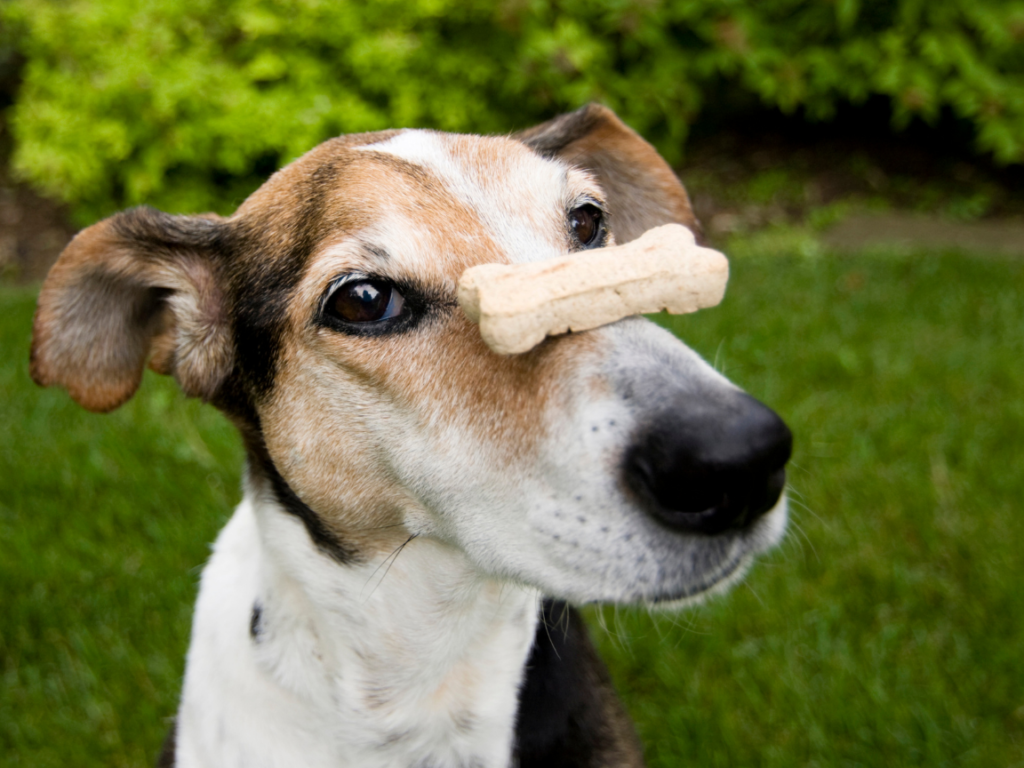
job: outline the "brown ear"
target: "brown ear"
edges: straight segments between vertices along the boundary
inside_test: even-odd
[[[102,221],[80,232],[64,250],[42,287],[35,316],[30,371],[34,380],[42,386],[63,385],[78,403],[92,411],[110,411],[128,400],[138,388],[147,359],[156,371],[174,375],[186,394],[210,400],[232,368],[232,349],[223,288],[215,253],[228,225],[214,216],[189,217],[168,215],[148,208],[137,208]]]
[[[611,228],[617,243],[622,244],[635,239],[650,228],[669,223],[680,223],[691,229],[700,241],[701,230],[692,210],[686,191],[670,167],[652,146],[626,125],[609,108],[596,104],[591,104],[514,135],[544,157],[556,158],[589,171],[595,175],[608,196]]]

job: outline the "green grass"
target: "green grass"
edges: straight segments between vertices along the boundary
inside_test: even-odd
[[[0,537],[0,674],[0,766],[152,766],[179,690],[198,575],[210,543],[239,497],[240,448],[230,426],[216,411],[180,397],[171,380],[149,374],[138,396],[112,415],[98,416],[82,411],[62,391],[38,389],[27,377],[27,356],[34,291],[0,291]]]
[[[591,610],[595,634],[656,766],[1024,766],[1024,601],[1019,590],[1024,528],[1024,263],[939,254],[788,257],[737,243],[729,295],[722,307],[667,322],[719,368],[786,417],[796,436],[791,534],[733,594],[681,615],[652,617],[636,609]],[[7,289],[0,296],[0,590],[0,766],[149,765],[175,707],[197,577],[208,546],[236,499],[241,453],[228,424],[214,412],[176,395],[170,382],[149,375],[136,399],[110,417],[85,414],[61,392],[37,390],[27,379],[26,364],[32,292]]]

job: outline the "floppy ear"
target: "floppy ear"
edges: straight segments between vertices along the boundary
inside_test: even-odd
[[[596,104],[589,104],[574,112],[563,115],[514,135],[541,155],[558,159],[592,172],[608,196],[611,229],[617,243],[622,244],[635,239],[650,228],[669,223],[680,223],[691,229],[700,241],[702,232],[692,210],[686,191],[670,167],[651,145],[625,124],[609,108]]]
[[[110,411],[128,400],[139,386],[146,361],[160,373],[173,374],[186,394],[209,400],[231,370],[233,357],[221,272],[216,246],[223,238],[227,224],[215,216],[172,216],[143,207],[115,215],[84,230],[71,241],[49,273],[40,294],[34,322],[30,370],[33,379],[42,386],[63,385],[77,402],[91,411]]]

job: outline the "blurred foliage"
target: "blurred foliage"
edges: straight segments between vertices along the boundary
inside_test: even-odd
[[[678,161],[689,126],[707,107],[728,104],[727,93],[815,120],[831,118],[838,106],[882,95],[889,100],[896,127],[950,113],[974,126],[978,148],[1003,163],[1024,162],[1024,2],[998,0],[565,0],[229,0],[9,0],[0,6],[0,20],[14,36],[26,61],[20,95],[12,111],[16,170],[47,192],[73,204],[83,220],[143,201],[173,210],[231,209],[270,171],[334,134],[403,126],[492,133],[520,128],[593,99],[606,103],[657,145],[670,161]]]

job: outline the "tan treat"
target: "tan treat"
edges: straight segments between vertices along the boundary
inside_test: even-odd
[[[650,229],[639,238],[623,245],[576,253],[535,263],[479,265],[466,270],[459,281],[458,301],[469,318],[479,323],[482,337],[491,349],[502,354],[525,353],[549,335],[595,328],[632,315],[667,310],[675,315],[717,305],[723,298],[728,276],[728,262],[722,253],[696,245],[692,231],[677,223]]]

